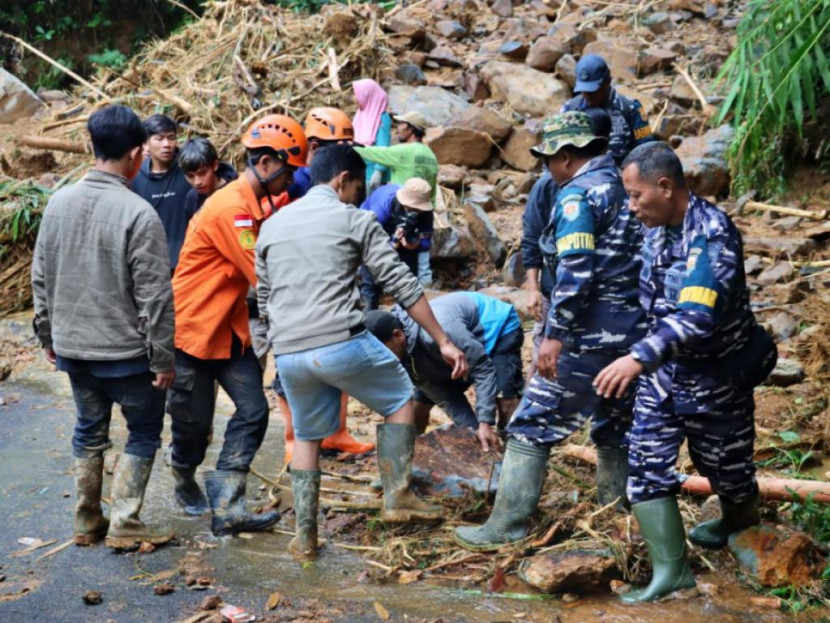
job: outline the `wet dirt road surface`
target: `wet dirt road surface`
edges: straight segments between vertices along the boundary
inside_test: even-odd
[[[220,595],[225,603],[239,605],[262,619],[279,620],[381,621],[375,602],[388,612],[390,621],[661,621],[786,621],[788,615],[752,606],[749,595],[733,578],[702,577],[698,580],[709,585],[708,595],[636,607],[622,606],[613,595],[587,598],[567,605],[557,597],[546,601],[529,601],[482,594],[467,587],[424,581],[406,585],[371,583],[360,577],[366,566],[357,553],[327,545],[316,563],[302,567],[285,552],[289,536],[275,532],[240,538],[214,539],[205,518],[188,519],[174,506],[172,479],[159,451],[142,516],[147,521],[169,524],[178,534],[178,544],[162,547],[151,553],[115,553],[101,544],[86,549],[70,545],[53,553],[53,549],[71,540],[74,487],[71,471],[71,438],[74,421],[74,409],[66,375],[51,371],[44,361],[36,361],[0,385],[0,392],[6,404],[0,407],[0,571],[0,621],[106,621],[129,622],[182,621],[193,615],[206,595]],[[279,415],[273,412],[268,434],[253,467],[273,477],[282,466],[282,428]],[[212,467],[221,446],[221,434],[232,408],[221,398],[215,437],[205,464]],[[116,408],[111,432],[116,452],[123,447],[125,428]],[[56,542],[21,556],[16,554],[27,548],[17,540],[27,537]],[[104,599],[99,605],[87,606],[80,597],[88,588],[100,591]],[[202,591],[186,587],[186,576],[205,578],[210,587]],[[249,477],[248,499],[265,496],[256,477]],[[270,594],[279,592],[283,603],[270,613],[265,608]],[[152,587],[161,582],[173,584],[175,592],[156,596]],[[276,528],[290,532],[293,520],[283,518]],[[110,476],[105,476],[104,497],[108,496]],[[163,445],[170,439],[168,421]]]

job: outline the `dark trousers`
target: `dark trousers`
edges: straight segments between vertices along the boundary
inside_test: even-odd
[[[375,310],[378,309],[382,290],[375,282],[370,272],[364,264],[359,267],[360,283],[359,290],[365,306],[365,311]],[[418,256],[417,251],[403,250],[399,250],[400,259],[405,263],[415,277],[418,278]]]
[[[114,378],[103,378],[84,373],[70,373],[69,377],[77,410],[77,419],[72,440],[74,456],[80,458],[93,458],[99,456],[112,445],[109,436],[113,404],[119,404],[129,429],[124,453],[143,458],[153,458],[156,451],[160,446],[160,438],[163,427],[165,393],[151,386],[155,376],[149,372]]]
[[[264,438],[268,423],[269,407],[263,391],[263,371],[251,347],[242,353],[234,346],[231,359],[204,360],[193,357],[179,350],[176,351],[176,378],[173,388],[169,391],[167,408],[172,420],[172,465],[183,468],[196,467],[204,460],[213,419],[215,404],[214,382],[218,382],[232,400],[236,410],[226,426],[224,444],[215,468],[222,470],[247,471]]]

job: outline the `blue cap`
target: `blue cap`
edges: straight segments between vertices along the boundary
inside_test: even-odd
[[[591,93],[597,91],[610,76],[610,71],[606,62],[601,56],[593,54],[589,54],[582,57],[577,64],[575,72],[577,80],[574,89],[574,93],[581,93],[586,92]]]

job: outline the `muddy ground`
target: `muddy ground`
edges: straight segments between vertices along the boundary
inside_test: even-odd
[[[179,541],[150,553],[115,553],[101,545],[85,549],[69,545],[72,535],[71,520],[74,501],[70,448],[74,411],[66,375],[50,370],[27,335],[26,314],[2,321],[4,343],[28,344],[29,348],[19,348],[13,376],[0,385],[0,485],[2,534],[0,538],[0,619],[12,621],[183,621],[197,614],[204,598],[217,594],[226,603],[241,606],[266,621],[665,621],[784,621],[793,618],[752,599],[758,595],[741,584],[727,555],[715,559],[719,573],[697,573],[701,590],[696,596],[650,605],[624,607],[614,595],[545,597],[508,575],[501,594],[488,594],[486,585],[447,579],[440,571],[404,586],[368,562],[361,552],[341,547],[367,538],[364,530],[320,536],[328,540],[317,563],[300,565],[284,551],[293,525],[289,510],[274,532],[220,540],[211,536],[206,519],[186,519],[173,503],[171,477],[159,454],[144,509],[144,518],[173,526]],[[282,422],[275,409],[265,442],[253,465],[256,471],[274,480],[282,469]],[[224,396],[206,466],[214,464],[231,407]],[[377,417],[354,408],[352,431],[367,439]],[[324,470],[356,472],[364,461],[370,473],[371,459],[344,462],[326,458]],[[255,476],[249,477],[249,497],[267,503],[270,488]],[[113,418],[114,451],[107,461],[111,468],[126,433],[118,413]],[[98,605],[86,605],[81,596],[89,589],[100,591],[104,600]],[[50,543],[29,553],[19,539],[38,539]],[[368,547],[383,545],[383,529],[372,530]],[[166,582],[175,588],[169,595],[156,595],[153,588]],[[273,611],[265,608],[273,593],[279,593],[279,604]],[[814,609],[807,617],[816,621],[829,613]],[[282,499],[280,509],[290,508],[290,499]],[[166,427],[164,443],[170,438]]]

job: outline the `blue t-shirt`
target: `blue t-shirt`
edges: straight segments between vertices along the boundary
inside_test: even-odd
[[[498,339],[516,330],[521,330],[521,323],[515,308],[511,305],[493,297],[487,296],[477,292],[463,292],[475,300],[478,308],[480,322],[484,329],[484,345],[485,351],[489,356],[493,351]]]
[[[300,167],[293,173],[293,180],[287,191],[290,199],[293,201],[303,197],[310,190],[312,186],[309,167]]]

